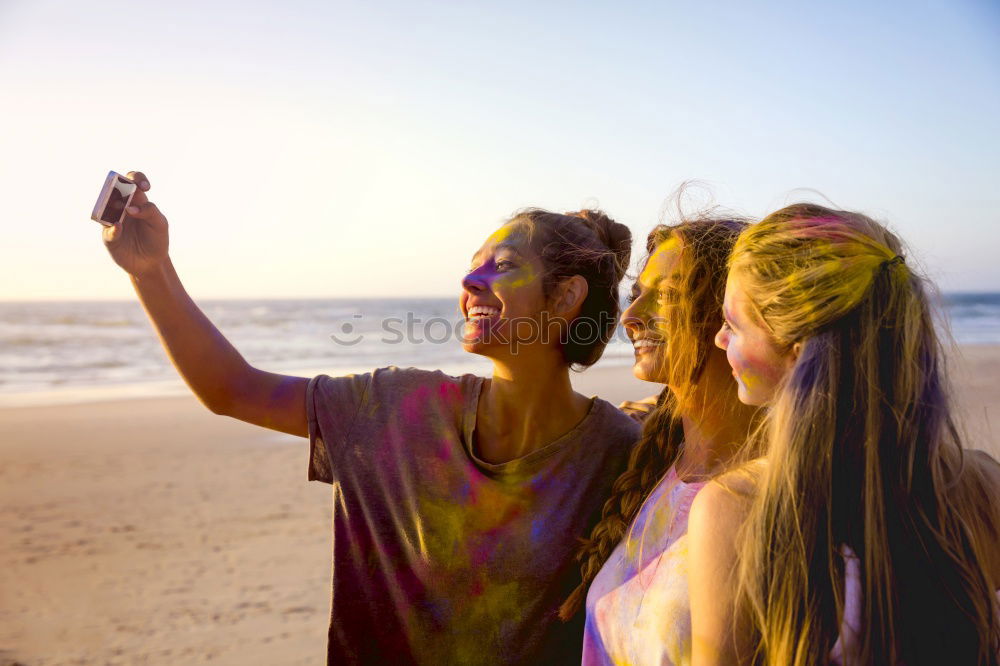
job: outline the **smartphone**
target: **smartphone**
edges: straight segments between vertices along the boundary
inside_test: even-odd
[[[137,187],[135,182],[111,170],[106,179],[90,218],[106,226],[113,226],[123,218],[126,209],[130,204]]]

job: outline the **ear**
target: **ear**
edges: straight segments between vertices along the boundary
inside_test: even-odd
[[[800,355],[803,348],[802,342],[795,342],[792,346],[789,352],[789,365],[794,365],[797,361]]]
[[[586,279],[579,275],[574,275],[562,281],[554,294],[553,303],[556,313],[564,315],[576,316],[589,291]]]

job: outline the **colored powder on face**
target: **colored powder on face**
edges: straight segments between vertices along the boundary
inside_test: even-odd
[[[534,284],[538,278],[534,265],[526,260],[522,259],[519,268],[515,271],[513,275],[509,273],[501,273],[496,280],[497,283],[503,283],[511,289],[516,289],[525,287]]]
[[[494,261],[485,261],[474,272],[477,276],[491,284],[495,282],[510,288],[520,288],[534,283],[538,278],[538,273],[534,265],[527,257],[528,249],[522,235],[518,229],[511,225],[505,225],[493,233],[486,241],[477,255],[488,252],[494,256]],[[496,267],[496,255],[504,251],[499,245],[509,246],[519,254],[516,259],[517,269],[512,271],[499,271]]]
[[[738,379],[748,391],[752,392],[760,388],[762,383],[757,376],[748,371],[743,371],[738,374]]]

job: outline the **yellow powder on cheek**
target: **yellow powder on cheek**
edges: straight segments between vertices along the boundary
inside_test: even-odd
[[[739,373],[738,378],[743,383],[747,390],[754,391],[760,387],[761,383],[759,379],[756,375],[746,371],[744,371]]]
[[[502,274],[496,281],[514,289],[528,286],[536,282],[538,276],[534,266],[529,263],[524,263],[515,271],[510,274]]]

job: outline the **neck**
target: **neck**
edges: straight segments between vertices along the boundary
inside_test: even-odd
[[[477,409],[476,450],[479,457],[490,463],[502,463],[524,456],[554,441],[577,425],[585,416],[590,406],[590,400],[574,391],[569,378],[569,370],[562,359],[561,352],[555,349],[556,353],[538,354],[525,353],[512,358],[494,359],[494,374],[484,386]]]
[[[713,476],[723,471],[740,453],[748,437],[754,410],[738,402],[735,388],[728,365],[720,367],[714,353],[707,364],[698,383],[692,389],[683,410],[682,423],[684,434],[684,447],[676,465],[679,477],[694,480]]]

